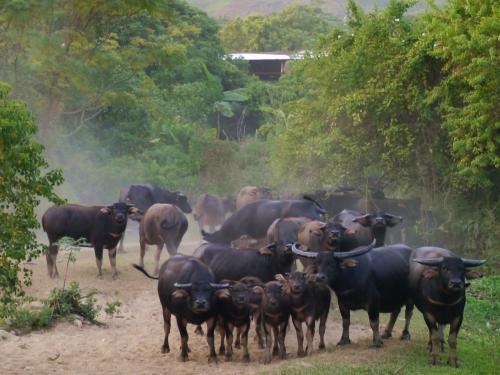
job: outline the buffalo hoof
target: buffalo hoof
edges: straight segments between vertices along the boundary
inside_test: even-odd
[[[386,332],[388,331],[384,332],[381,336],[382,339],[388,339],[392,337],[392,333],[390,332]]]
[[[241,349],[241,346],[240,341],[236,341],[234,347],[237,349]]]
[[[230,354],[228,355],[227,353],[225,356],[225,361],[227,362],[231,362],[232,360],[232,355]]]
[[[103,275],[101,274],[97,274],[96,277],[96,279],[102,280],[103,279]]]
[[[115,280],[119,279],[118,278],[118,273],[116,273],[112,275],[112,279]]]
[[[447,361],[447,364],[452,367],[457,368],[459,367],[459,364],[457,358],[453,358],[449,357]]]
[[[247,353],[247,355],[244,355],[242,359],[242,362],[246,363],[250,362],[250,357]]]
[[[278,347],[274,347],[272,353],[273,356],[278,356],[279,352],[279,348]]]
[[[216,355],[212,355],[208,357],[208,363],[217,363],[217,357]]]
[[[369,347],[374,348],[381,348],[383,346],[383,342],[384,341],[381,340],[377,341],[373,342],[373,344]]]
[[[264,359],[264,364],[268,364],[271,363],[272,359],[272,356],[271,355],[267,355],[267,353]]]
[[[337,345],[341,346],[343,345],[347,345],[351,344],[351,342],[349,338],[341,338],[341,339],[337,344]]]
[[[187,359],[189,359],[187,353],[186,355],[182,355],[182,353],[179,358],[179,359],[181,362],[185,362],[189,360]]]
[[[324,351],[326,348],[325,349],[325,345],[324,343],[320,343],[318,348],[320,351]]]
[[[222,345],[219,349],[219,355],[224,355],[225,353],[225,347],[222,347]]]
[[[432,355],[431,357],[431,361],[430,363],[435,366],[440,365],[440,356],[438,355]]]
[[[283,360],[285,360],[287,356],[287,353],[285,352],[283,352],[279,354],[279,358]]]
[[[305,354],[304,350],[300,350],[297,352],[297,356],[300,357],[304,357],[306,356],[306,352]]]
[[[163,354],[168,353],[170,352],[170,348],[167,346],[163,346],[161,351]]]
[[[407,331],[403,331],[401,335],[400,339],[404,341],[409,341],[411,338],[411,336],[409,332]]]

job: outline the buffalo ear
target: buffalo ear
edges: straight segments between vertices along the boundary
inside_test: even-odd
[[[346,228],[344,234],[349,235],[353,235],[357,232],[352,228]]]
[[[353,259],[343,259],[340,263],[340,268],[344,269],[347,268],[354,268],[357,266],[358,262],[357,260]]]
[[[221,299],[226,299],[230,298],[230,293],[228,289],[220,289],[215,292],[215,294],[216,298]]]
[[[360,216],[353,219],[351,220],[354,222],[358,223],[363,226],[366,227],[372,226],[371,225],[372,219],[372,215],[370,214],[365,214],[367,215]]]
[[[435,269],[428,268],[424,270],[423,270],[422,274],[424,278],[433,278],[438,276],[439,274],[439,272]]]
[[[188,292],[186,290],[182,289],[177,289],[172,293],[172,297],[175,298],[183,298],[188,296]]]
[[[396,216],[388,214],[386,214],[386,225],[389,227],[393,227],[402,222],[403,220],[404,219],[400,216]]]
[[[133,206],[134,207],[129,207],[128,210],[128,214],[142,214],[142,213],[138,208]]]
[[[108,207],[104,207],[100,209],[100,212],[106,214],[111,214],[112,210],[112,207],[110,206],[106,206]]]
[[[272,249],[271,251],[268,247],[263,247],[259,249],[258,248],[258,252],[263,255],[273,255]]]
[[[478,271],[474,270],[466,270],[465,275],[467,279],[473,279],[480,278],[484,276],[484,274]]]

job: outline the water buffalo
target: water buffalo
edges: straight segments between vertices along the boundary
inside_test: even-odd
[[[332,222],[342,224],[346,229],[346,235],[344,241],[345,244],[351,243],[350,244],[351,249],[360,246],[370,244],[374,238],[376,240],[375,247],[379,247],[384,246],[386,230],[387,227],[392,227],[402,222],[403,218],[399,216],[395,216],[384,212],[379,212],[372,214],[367,214],[363,215],[356,211],[348,210],[343,210],[332,219]]]
[[[246,186],[241,188],[237,196],[236,201],[236,209],[238,210],[245,206],[258,200],[265,199],[271,199],[271,194],[270,189],[265,188],[261,187],[251,186]]]
[[[194,257],[178,254],[168,259],[161,267],[159,277],[152,277],[140,266],[134,264],[135,268],[144,273],[147,277],[158,280],[158,292],[163,312],[165,337],[162,347],[162,353],[170,353],[169,340],[172,313],[176,318],[181,338],[181,361],[186,361],[188,357],[188,334],[186,328],[188,323],[199,325],[203,322],[207,322],[207,340],[209,347],[209,361],[216,361],[216,354],[214,344],[214,331],[216,320],[216,307],[217,293],[229,286],[228,284],[217,284],[211,270]]]
[[[188,214],[192,212],[192,208],[189,204],[185,195],[179,192],[171,192],[153,185],[147,184],[131,184],[120,191],[119,202],[123,202],[132,204],[139,209],[141,213],[145,213],[150,206],[156,203],[162,203],[173,204],[180,208],[184,213]],[[142,214],[130,215],[130,220],[139,221],[142,219]],[[125,233],[123,235],[119,245],[119,251],[122,252],[124,244],[123,245]]]
[[[325,348],[324,337],[326,326],[326,321],[329,313],[331,297],[330,291],[326,285],[320,285],[315,282],[312,275],[302,272],[294,272],[285,276],[281,275],[276,275],[276,279],[284,284],[284,290],[289,300],[292,321],[296,331],[298,344],[298,350],[297,355],[300,357],[312,353],[313,347],[313,342],[316,320],[319,320],[319,335],[320,339],[319,348],[320,350]],[[306,340],[307,338],[307,344],[305,352],[303,346],[304,337],[302,329],[302,322],[305,322],[307,329]]]
[[[175,205],[158,203],[151,206],[145,213],[140,223],[139,234],[140,232],[140,266],[144,268],[144,257],[147,245],[153,244],[157,246],[156,261],[154,272],[155,276],[159,271],[159,261],[163,247],[165,244],[171,257],[176,254],[179,245],[188,227],[188,222],[186,217],[182,211]]]
[[[291,271],[295,257],[288,247],[283,251],[278,250],[274,244],[259,250],[251,249],[234,249],[227,245],[206,243],[202,245],[194,251],[193,256],[199,259],[208,266],[213,271],[217,281],[224,280],[239,280],[246,276],[252,276],[257,277],[264,282],[273,280],[275,274],[289,272]]]
[[[113,278],[117,278],[116,261],[116,246],[123,233],[126,228],[128,214],[138,214],[139,210],[131,205],[124,203],[114,203],[113,205],[107,206],[83,206],[75,204],[71,204],[64,206],[52,206],[45,212],[42,218],[42,225],[43,229],[47,234],[49,242],[49,247],[46,257],[49,276],[55,278],[59,276],[56,263],[58,251],[57,241],[64,237],[70,237],[76,240],[83,238],[94,247],[98,272],[98,277],[102,277],[102,266],[103,248],[109,249],[109,259],[113,274]]]
[[[258,290],[259,286],[250,285],[246,282],[226,280],[222,282],[229,284],[227,292],[221,295],[217,305],[217,309],[219,316],[219,325],[222,326],[221,333],[221,344],[219,354],[225,354],[228,361],[232,360],[233,351],[232,347],[233,339],[233,330],[235,326],[238,331],[238,348],[239,346],[240,333],[242,333],[241,338],[243,349],[243,361],[247,363],[250,359],[248,348],[248,334],[250,327],[250,320],[256,309],[260,308],[262,293]],[[224,346],[224,334],[227,340],[227,347]]]
[[[202,194],[198,199],[194,207],[194,218],[198,223],[201,231],[204,227],[208,226],[209,230],[209,233],[212,233],[216,227],[221,226],[225,219],[226,213],[223,200],[217,196],[206,194]]]
[[[451,366],[458,367],[457,350],[457,337],[463,318],[463,313],[466,301],[465,289],[468,285],[466,279],[476,278],[478,274],[468,268],[483,265],[486,260],[478,260],[461,258],[449,250],[436,247],[422,247],[414,250],[411,255],[410,274],[410,285],[413,301],[422,314],[429,331],[429,349],[431,353],[431,360],[434,365],[440,364],[440,341],[444,341],[442,337],[442,326],[450,323],[450,330],[448,340],[450,349],[447,363]]]
[[[289,217],[285,218],[276,219],[269,227],[267,233],[267,243],[275,243],[279,251],[286,251],[286,246],[290,243],[297,242],[298,238],[298,234],[301,227],[307,223],[311,221],[311,219],[304,217]]]
[[[343,330],[341,339],[337,345],[349,344],[350,311],[361,309],[367,310],[373,334],[373,347],[379,347],[383,345],[379,330],[379,312],[391,312],[391,318],[383,337],[390,337],[395,322],[402,306],[406,304],[406,323],[403,332],[402,339],[409,339],[408,329],[412,311],[409,294],[408,280],[410,248],[404,245],[394,245],[374,249],[375,239],[371,245],[363,246],[347,252],[310,252],[298,250],[295,243],[292,247],[295,254],[316,260],[316,265],[318,272],[316,276],[318,282],[328,283],[337,296],[338,303],[343,322]]]
[[[225,222],[219,230],[211,234],[202,232],[203,237],[206,241],[214,243],[227,244],[245,234],[257,239],[266,237],[269,226],[278,218],[293,217],[306,217],[314,220],[321,218],[325,211],[315,202],[307,198],[300,200],[285,200],[281,201],[269,200],[260,200],[249,204],[237,211],[230,217]]]
[[[278,355],[282,359],[286,359],[286,352],[285,341],[286,331],[290,315],[289,297],[285,294],[283,285],[278,281],[271,281],[266,283],[263,290],[262,303],[262,314],[263,324],[266,341],[266,350],[265,363],[270,363],[272,359],[272,355]],[[272,354],[271,353],[272,340],[271,331],[274,335],[274,345]]]

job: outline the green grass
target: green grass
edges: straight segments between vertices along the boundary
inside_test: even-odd
[[[310,360],[312,366],[307,368],[289,367],[282,368],[278,373],[286,375],[308,374],[312,375],[335,374],[446,374],[460,375],[464,374],[500,374],[499,354],[500,350],[500,328],[499,324],[500,312],[500,276],[489,276],[472,282],[467,294],[467,303],[464,314],[464,322],[458,336],[458,354],[460,369],[450,368],[446,363],[448,352],[447,343],[445,347],[445,352],[441,354],[441,365],[433,366],[429,364],[429,355],[426,349],[428,333],[420,311],[415,310],[410,330],[412,335],[412,342],[408,345],[403,344],[379,349],[374,360],[369,362],[360,358],[360,362],[348,364],[331,362],[322,359],[321,364],[314,360],[314,355]],[[367,317],[365,312],[355,312],[352,317],[353,321],[367,325]],[[398,323],[396,333],[391,340],[396,340],[401,327]],[[388,316],[383,316],[382,325],[387,322]],[[445,335],[446,342],[448,333],[446,328]],[[334,318],[338,319],[337,311]]]

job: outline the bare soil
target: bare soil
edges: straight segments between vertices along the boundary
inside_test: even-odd
[[[270,365],[263,365],[264,350],[258,349],[253,337],[253,327],[250,342],[251,363],[242,363],[241,350],[236,350],[232,362],[227,362],[220,356],[217,364],[207,364],[208,348],[205,337],[197,336],[192,325],[188,327],[190,352],[189,362],[180,362],[179,357],[180,338],[174,319],[170,337],[171,352],[164,355],[160,351],[164,336],[161,309],[156,290],[156,281],[151,280],[132,268],[130,264],[138,262],[139,251],[136,239],[129,237],[126,243],[126,253],[118,253],[117,266],[120,273],[118,280],[112,280],[108,258],[103,261],[104,279],[96,279],[97,271],[93,249],[83,249],[76,253],[76,263],[70,263],[67,278],[78,282],[84,291],[99,290],[96,296],[100,305],[119,300],[122,304],[117,315],[109,318],[102,310],[98,318],[103,326],[62,322],[47,330],[35,332],[21,336],[11,336],[5,340],[0,340],[0,374],[84,374],[95,373],[118,374],[149,374],[168,373],[178,375],[212,373],[216,371],[219,375],[250,374],[265,372],[277,373],[285,367],[309,368],[316,363],[332,362],[345,365],[366,362],[382,354],[380,350],[369,349],[371,334],[369,327],[363,324],[352,324],[350,333],[353,344],[347,347],[336,347],[336,343],[340,339],[341,323],[337,309],[330,313],[325,339],[327,350],[319,353],[317,333],[314,342],[314,352],[308,358],[296,358],[297,347],[295,331],[290,327],[286,338],[287,360],[274,359]],[[61,278],[57,280],[48,279],[44,256],[28,266],[33,272],[33,284],[28,293],[41,297],[47,296],[52,288],[62,286],[66,266],[67,254],[60,252],[58,259],[58,266]],[[181,245],[180,252],[188,254],[201,242],[192,236],[185,239]],[[146,254],[146,269],[153,270],[153,247]],[[407,345],[396,339],[386,341],[384,352],[389,351],[391,346]],[[164,250],[162,261],[168,256]],[[220,341],[216,335],[216,346]]]

